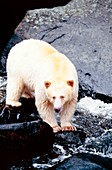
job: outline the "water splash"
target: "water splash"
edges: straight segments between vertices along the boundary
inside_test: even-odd
[[[105,103],[102,101],[98,99],[92,99],[91,97],[87,97],[87,96],[83,98],[78,102],[77,109],[78,112],[82,112],[86,114],[91,114],[95,116],[95,115],[100,116],[102,116],[108,119],[111,119],[112,117],[112,103]]]

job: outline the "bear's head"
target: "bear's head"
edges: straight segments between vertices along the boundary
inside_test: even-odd
[[[74,93],[74,82],[73,80],[69,80],[67,81],[62,81],[54,82],[46,81],[44,82],[46,95],[49,101],[53,104],[54,110],[54,111],[59,113],[60,112],[61,112],[65,103],[71,101],[73,99]]]

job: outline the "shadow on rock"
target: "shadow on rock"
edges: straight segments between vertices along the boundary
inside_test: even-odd
[[[35,111],[34,101],[31,101],[22,99],[22,106],[18,108],[13,108],[10,106],[6,106],[2,107],[0,115],[0,150],[1,156],[0,163],[2,168],[8,167],[8,165],[10,165],[18,160],[23,159],[29,159],[36,155],[41,155],[49,152],[52,150],[54,138],[53,130],[47,123],[42,121],[42,120],[39,116],[36,110]],[[29,104],[30,101],[30,106]]]

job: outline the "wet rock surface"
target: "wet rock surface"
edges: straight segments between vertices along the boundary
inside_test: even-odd
[[[68,170],[74,170],[72,169],[76,170],[78,169],[79,170],[102,170],[111,169],[112,167],[111,162],[110,164],[111,160],[112,159],[107,158],[103,158],[99,156],[97,156],[90,154],[82,153],[80,153],[75,155],[70,159],[66,160],[62,163],[59,165],[55,166],[55,168],[56,170],[60,170],[64,169],[66,170],[70,169]]]
[[[50,9],[43,9],[28,11],[25,17],[16,29],[15,32],[4,51],[1,60],[2,64],[1,75],[5,75],[5,67],[7,55],[11,47],[18,42],[22,41],[24,39],[33,38],[45,40],[69,57],[76,66],[78,73],[80,86],[79,99],[83,98],[85,95],[100,99],[106,102],[112,103],[111,83],[112,81],[112,60],[111,56],[112,52],[112,36],[111,32],[112,18],[112,0],[103,1],[105,0],[96,1],[86,0],[82,1],[72,0],[67,6]],[[7,153],[7,149],[1,152],[1,166],[6,169],[65,169],[69,170],[74,169],[86,170],[88,169],[95,170],[93,169],[111,170],[112,168],[111,161],[112,163],[112,116],[96,115],[92,114],[88,111],[84,111],[77,109],[73,119],[73,123],[77,128],[77,132],[59,132],[54,135],[53,148],[48,153],[40,155],[37,152],[35,148],[14,150],[10,147],[11,150]],[[23,107],[22,110],[13,108],[11,111],[4,108],[5,90],[6,81],[3,76],[4,79],[1,83],[0,89],[0,99],[1,101],[0,106],[1,110],[0,117],[0,123],[7,124],[12,123],[16,127],[22,127],[22,133],[24,133],[23,126],[25,121],[25,127],[29,127],[29,120],[35,132],[36,125],[35,124],[35,119],[42,123],[37,114],[33,101],[27,104],[27,110]],[[1,143],[1,146],[6,144],[10,146],[10,133],[6,134],[9,140],[5,139],[1,141],[8,141],[8,143]],[[15,134],[13,129],[14,138],[20,140],[16,130]],[[28,136],[29,132],[28,128],[24,135]],[[24,142],[19,143],[19,148],[24,148],[21,147]],[[24,100],[22,105],[26,107],[25,100]],[[0,136],[3,137],[3,130]],[[4,125],[0,125],[2,129]],[[99,108],[104,107],[99,105]]]

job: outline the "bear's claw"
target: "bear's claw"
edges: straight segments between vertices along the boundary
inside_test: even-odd
[[[76,127],[74,126],[64,126],[60,128],[62,129],[60,130],[65,131],[77,131]]]
[[[20,107],[22,105],[21,102],[11,100],[7,100],[6,103],[6,105],[11,105],[13,107]]]
[[[61,127],[57,125],[58,126],[54,126],[53,128],[53,132],[56,133],[56,132],[61,131]]]

